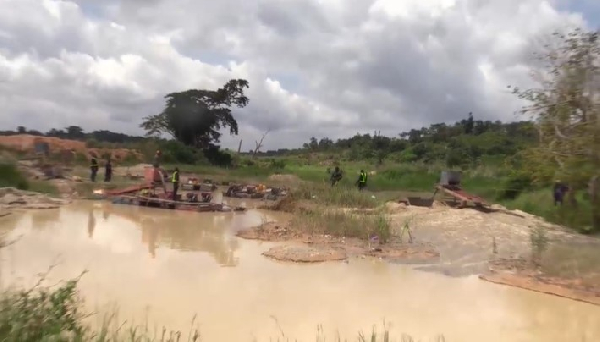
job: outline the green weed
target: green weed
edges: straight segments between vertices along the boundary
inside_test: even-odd
[[[376,236],[382,244],[390,240],[392,232],[392,227],[390,219],[384,214],[378,212],[373,215],[369,215],[355,214],[333,209],[325,210],[313,209],[302,211],[293,217],[291,221],[291,226],[295,229],[310,234],[331,235],[329,236],[340,237],[357,238],[367,240]]]

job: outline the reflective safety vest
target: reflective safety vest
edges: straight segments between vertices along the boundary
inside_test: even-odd
[[[178,173],[176,170],[175,172],[173,172],[171,181],[173,182],[171,183],[177,183],[178,181],[177,179]]]
[[[364,172],[363,171],[360,175],[360,183],[366,183],[367,181],[367,174]]]

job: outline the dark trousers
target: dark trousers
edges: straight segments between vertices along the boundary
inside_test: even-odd
[[[104,182],[109,182],[111,181],[112,173],[113,172],[107,172],[105,173]]]
[[[173,200],[177,200],[177,192],[179,187],[179,183],[174,182],[173,185]]]
[[[563,194],[559,192],[555,192],[557,193],[554,193],[554,199],[555,205],[562,205],[563,203]]]
[[[96,181],[97,171],[98,170],[93,169],[91,170],[91,174],[90,178],[92,182],[95,182]]]
[[[360,182],[359,181],[358,186],[359,191],[361,191],[365,189],[366,187],[366,182]]]

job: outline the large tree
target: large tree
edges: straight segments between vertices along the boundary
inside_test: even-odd
[[[219,142],[222,128],[229,127],[230,134],[238,134],[237,122],[233,116],[231,110],[233,106],[244,108],[250,100],[244,95],[244,89],[249,87],[248,81],[243,79],[233,79],[217,90],[208,90],[192,89],[182,92],[167,94],[165,108],[160,114],[152,115],[145,117],[141,127],[145,129],[148,135],[154,135],[164,133],[168,133],[176,139],[186,145],[206,149]]]
[[[553,39],[537,57],[541,67],[533,75],[539,86],[535,88],[525,90],[515,89],[520,98],[527,100],[530,104],[523,109],[523,113],[534,115],[539,135],[539,144],[534,148],[528,150],[526,155],[532,172],[540,179],[560,178],[569,182],[572,187],[579,189],[585,188],[592,177],[597,176],[600,171],[600,39],[599,32],[589,32],[579,29],[566,34],[555,34]],[[595,217],[595,228],[600,230],[600,217]],[[596,203],[595,212],[600,212],[600,203]]]

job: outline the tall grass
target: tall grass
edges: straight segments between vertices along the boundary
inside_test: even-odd
[[[355,214],[331,209],[311,209],[300,212],[292,218],[290,225],[296,230],[310,234],[329,235],[335,237],[357,238],[365,240],[375,237],[382,243],[388,242],[392,234],[392,225],[390,220],[384,213],[376,212],[372,215]]]
[[[363,209],[368,208],[374,208],[378,206],[378,201],[372,198],[372,194],[365,192],[360,192],[355,188],[346,186],[339,184],[333,187],[330,184],[324,183],[301,184],[292,194],[295,199],[304,200],[310,200],[325,207],[326,205],[350,208],[359,208]]]
[[[591,203],[586,199],[582,195],[578,196],[578,205],[574,207],[568,204],[561,206],[555,206],[551,188],[545,188],[523,193],[516,198],[511,200],[501,202],[509,209],[518,209],[533,215],[542,217],[550,222],[570,227],[583,232],[590,232],[592,229],[592,219],[593,209]]]

